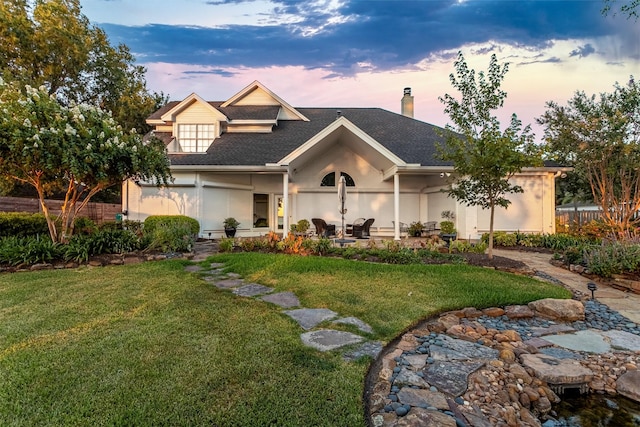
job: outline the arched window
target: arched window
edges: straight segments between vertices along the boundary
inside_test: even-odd
[[[336,185],[335,172],[331,172],[326,175],[323,178],[320,185],[322,186],[335,187]],[[346,185],[349,187],[355,187],[355,183],[353,179],[350,175],[345,172],[340,172],[340,176],[345,176]]]
[[[350,175],[345,172],[340,172],[340,175],[345,177],[345,179],[347,187],[355,187],[355,183],[353,179]]]
[[[324,176],[321,182],[321,186],[325,187],[323,186],[333,187],[336,185],[335,178],[335,172],[331,172]]]

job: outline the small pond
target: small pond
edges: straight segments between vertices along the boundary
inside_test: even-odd
[[[636,427],[640,426],[640,404],[629,399],[619,396],[614,397],[596,394],[585,395],[573,394],[566,394],[561,396],[562,402],[554,406],[554,409],[558,415],[558,421],[554,423],[550,422],[545,423],[543,427]]]

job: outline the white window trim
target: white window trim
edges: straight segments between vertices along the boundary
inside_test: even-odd
[[[180,153],[188,153],[192,154],[197,153],[205,153],[210,146],[217,137],[218,133],[217,131],[218,127],[218,123],[177,123],[175,131],[175,141]],[[181,131],[183,126],[195,126],[195,138],[187,138],[181,137]],[[208,130],[209,135],[206,139],[199,137],[201,126],[211,126],[212,128]],[[185,145],[183,145],[183,141],[195,141],[195,150],[185,150]],[[207,146],[203,146],[205,142]]]

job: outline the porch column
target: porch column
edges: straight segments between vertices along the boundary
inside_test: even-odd
[[[284,172],[283,175],[283,236],[287,235],[289,228],[289,191],[288,184],[289,180],[288,176],[288,172]]]
[[[399,176],[396,172],[394,175],[394,240],[400,240],[400,207],[399,196],[400,194],[399,187],[400,189]]]

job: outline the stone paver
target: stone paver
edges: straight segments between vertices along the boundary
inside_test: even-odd
[[[611,348],[610,344],[606,342],[603,336],[597,331],[586,330],[568,334],[554,335],[546,335],[544,339],[556,345],[572,350],[600,354],[610,352]]]
[[[301,339],[304,344],[324,352],[336,349],[361,342],[364,339],[361,336],[347,332],[334,330],[322,329],[319,330],[303,333]]]
[[[367,333],[373,333],[373,330],[370,325],[355,317],[347,317],[345,318],[341,318],[334,321],[332,323],[343,324],[347,324],[356,326],[360,331]]]
[[[246,297],[252,297],[262,295],[273,292],[274,288],[267,287],[259,284],[251,283],[253,284],[248,284],[234,289],[233,292],[236,295]]]
[[[303,329],[308,330],[312,329],[323,321],[330,320],[338,316],[337,312],[327,309],[315,309],[303,308],[301,309],[285,311],[283,312],[294,319]]]
[[[612,348],[616,349],[636,352],[640,352],[640,336],[625,331],[613,330],[601,332],[610,342]]]
[[[289,308],[296,307],[300,306],[300,302],[293,292],[280,292],[273,294],[269,295],[259,298],[262,300],[279,306],[283,308]]]
[[[240,279],[224,279],[222,280],[218,280],[214,282],[214,285],[219,288],[225,289],[229,289],[238,287],[244,284],[244,281]]]
[[[204,268],[198,265],[190,265],[185,267],[185,271],[190,272],[198,272],[202,270]]]

